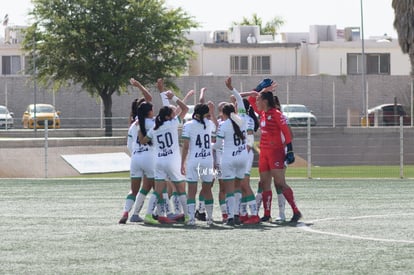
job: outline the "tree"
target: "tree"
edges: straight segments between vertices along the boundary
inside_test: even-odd
[[[414,77],[414,21],[412,20],[414,17],[414,0],[403,0],[405,1],[397,0],[392,0],[392,6],[395,12],[394,27],[398,34],[398,38],[399,44],[403,52],[408,54],[410,59],[411,65],[411,77]]]
[[[105,136],[112,136],[112,96],[115,92],[119,95],[127,91],[128,80],[132,77],[138,78],[143,85],[156,82],[159,77],[177,76],[185,70],[189,58],[193,53],[191,49],[192,43],[185,38],[185,31],[198,25],[181,9],[167,9],[163,0],[147,0],[143,1],[131,0],[33,0],[34,9],[31,13],[35,22],[27,29],[23,43],[23,48],[31,53],[35,51],[36,55],[35,59],[37,80],[43,85],[56,88],[78,82],[93,98],[98,96],[103,100],[105,120]],[[29,66],[32,73],[34,66],[34,58]]]
[[[279,28],[285,24],[285,23],[284,19],[280,17],[276,16],[271,21],[266,23],[264,30],[263,28],[263,33],[266,34],[271,34],[274,40],[276,33],[277,35]]]
[[[271,21],[266,23],[264,29],[262,25],[264,23],[263,22],[261,18],[255,13],[254,12],[251,18],[243,17],[242,21],[240,22],[232,22],[232,27],[239,25],[246,26],[259,26],[260,34],[272,34],[273,39],[276,33],[277,35],[277,31],[285,22],[283,18],[277,16],[272,19]]]

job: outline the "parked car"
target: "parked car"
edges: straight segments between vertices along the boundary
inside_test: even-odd
[[[308,120],[309,117],[310,119],[311,126],[315,126],[317,123],[317,119],[315,115],[304,105],[298,104],[282,104],[281,106],[281,110],[283,113],[288,119],[288,121],[289,125],[294,126],[307,126]]]
[[[0,105],[0,128],[6,128],[4,129],[11,128],[14,126],[14,113],[9,111],[7,107],[2,105]]]
[[[377,113],[378,119],[378,126],[395,126],[400,125],[400,116],[404,117],[403,118],[403,125],[411,125],[411,118],[406,112],[401,104],[396,104],[390,103],[392,104],[383,104],[372,108],[367,111],[369,124],[371,126],[375,126],[375,116]]]
[[[27,107],[22,117],[23,128],[29,128],[33,129],[35,125],[35,118],[36,120],[36,128],[44,128],[46,119],[48,122],[48,128],[60,128],[60,111],[56,111],[54,106],[49,104],[31,104],[27,106]],[[36,105],[36,110],[35,108]]]
[[[183,122],[184,123],[189,121],[192,120],[192,116],[194,112],[194,107],[196,106],[192,105],[187,105],[189,109],[187,113],[184,117]]]

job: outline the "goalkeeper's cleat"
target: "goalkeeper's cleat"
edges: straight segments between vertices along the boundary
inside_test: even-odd
[[[153,215],[151,214],[147,214],[144,219],[144,223],[146,224],[155,225],[160,224],[158,220],[154,219]]]
[[[125,212],[119,221],[119,224],[126,224],[126,223],[128,219],[128,212]]]
[[[271,216],[263,216],[261,219],[262,222],[272,222],[272,220]]]
[[[261,221],[260,217],[258,215],[254,215],[252,216],[247,220],[243,223],[247,225],[248,224],[259,224]]]
[[[202,221],[206,221],[206,215],[205,211],[204,213],[200,213],[197,209],[195,213],[195,218],[198,220]]]
[[[300,213],[299,211],[296,213],[294,213],[290,221],[290,223],[297,223],[302,217],[301,211]]]
[[[135,214],[131,216],[130,221],[131,222],[143,222],[143,220],[139,215]]]
[[[158,222],[162,224],[171,224],[175,223],[175,220],[172,220],[167,217],[161,216],[158,217]]]

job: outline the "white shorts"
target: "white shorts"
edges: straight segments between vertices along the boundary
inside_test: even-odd
[[[222,158],[221,170],[221,174],[220,179],[225,180],[231,180],[236,178],[239,179],[243,179],[245,176],[245,174],[247,162],[246,163],[247,154],[243,154],[242,156],[235,158],[236,157],[229,158],[231,159]]]
[[[145,176],[150,179],[153,179],[155,175],[155,158],[153,153],[148,154],[150,153],[144,152],[146,153],[133,153],[131,157],[130,170],[130,178],[133,179],[139,179]]]
[[[197,183],[200,178],[203,183],[212,183],[216,173],[213,166],[213,162],[211,161],[198,162],[194,161],[189,161],[187,162],[186,171],[186,178],[188,183]]]
[[[250,175],[251,169],[253,164],[254,156],[254,151],[252,147],[248,153],[248,158],[246,162],[247,164],[246,163],[246,168],[245,175]]]
[[[169,180],[174,183],[179,183],[185,181],[185,177],[181,173],[181,162],[179,161],[166,161],[162,160],[164,161],[158,161],[156,162],[155,175],[155,181],[160,181]]]

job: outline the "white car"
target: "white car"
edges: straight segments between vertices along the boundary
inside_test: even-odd
[[[298,104],[288,104],[286,105],[282,104],[281,106],[281,110],[284,115],[288,118],[288,121],[289,125],[294,126],[307,126],[308,120],[309,117],[311,126],[315,126],[317,123],[317,119],[315,115],[304,105]]]
[[[6,128],[4,129],[11,128],[14,126],[14,116],[13,112],[10,112],[6,106],[0,105],[0,128]]]

